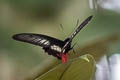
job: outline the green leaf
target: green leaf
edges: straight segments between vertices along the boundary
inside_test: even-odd
[[[70,63],[66,64],[60,64],[47,72],[43,74],[36,79],[34,80],[59,80],[59,79],[66,69],[69,67]]]
[[[94,72],[95,67],[94,66],[94,61],[93,57],[89,55],[84,55],[86,56],[82,56],[73,61],[71,65],[63,76],[64,77],[60,80],[90,80]]]
[[[71,60],[67,63],[65,64],[60,64],[47,72],[43,74],[34,80],[90,80],[93,75],[95,67],[94,62],[94,60],[92,56],[87,54],[87,55],[82,56]]]

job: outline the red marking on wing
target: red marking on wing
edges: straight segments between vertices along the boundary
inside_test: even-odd
[[[68,59],[68,53],[64,53],[66,54],[62,54],[62,61],[63,63],[67,63]]]

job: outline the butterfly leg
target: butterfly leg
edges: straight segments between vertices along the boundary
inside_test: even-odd
[[[73,47],[73,53],[75,54],[76,53]]]
[[[77,23],[75,27],[77,27],[79,23],[79,19],[78,18]]]

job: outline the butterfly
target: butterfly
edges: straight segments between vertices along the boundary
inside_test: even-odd
[[[68,52],[73,49],[73,45],[71,48],[72,39],[73,41],[74,38],[87,23],[88,25],[88,23],[92,18],[94,16],[89,16],[88,18],[84,20],[72,34],[72,35],[64,40],[60,40],[53,37],[52,37],[45,35],[41,34],[27,33],[21,33],[13,35],[12,39],[13,38],[15,40],[24,42],[32,44],[37,45],[43,48],[44,51],[48,53],[48,54],[53,56],[57,58],[62,60],[63,63],[66,63],[68,60],[68,54],[69,54]]]

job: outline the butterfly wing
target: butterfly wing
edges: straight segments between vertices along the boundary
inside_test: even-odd
[[[59,56],[57,56],[57,53],[59,53],[64,44],[65,43],[61,40],[51,37],[50,37],[46,35],[39,34],[25,33],[19,33],[21,34],[17,34],[13,36],[13,40],[14,38],[15,40],[24,42],[36,45],[41,46],[45,51],[46,52],[49,54],[59,58]]]
[[[90,16],[82,22],[75,31],[75,32],[71,34],[73,35],[69,36],[71,37],[67,39],[69,39],[64,45],[61,52],[65,53],[64,52],[64,48],[65,49],[71,44],[72,40],[80,31],[84,26],[85,28],[85,24],[86,26],[90,20],[91,20],[93,16]]]
[[[90,20],[91,20],[93,16],[89,16],[88,18],[83,21],[75,31],[71,36],[70,38],[73,39],[80,31],[84,26],[85,28],[85,24],[86,26]]]

